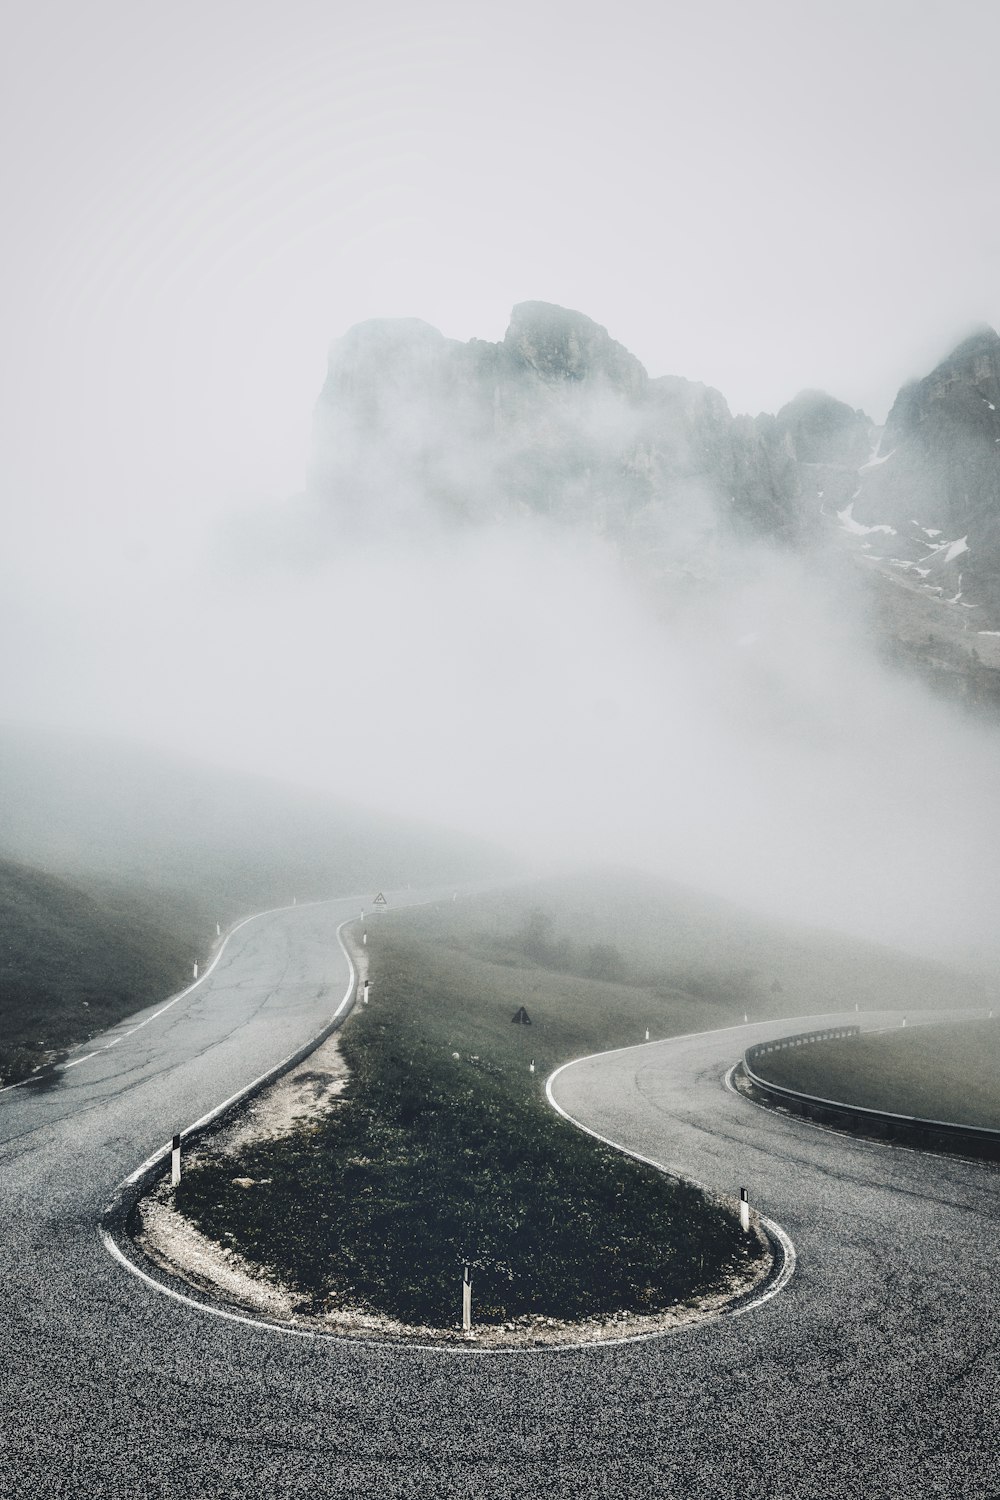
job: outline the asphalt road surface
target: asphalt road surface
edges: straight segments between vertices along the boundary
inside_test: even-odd
[[[356,899],[271,913],[235,933],[210,979],[158,1016],[154,1007],[79,1050],[83,1060],[47,1088],[0,1092],[0,1495],[97,1497],[478,1496],[766,1497],[777,1500],[939,1496],[977,1500],[1000,1495],[998,1352],[998,1171],[844,1139],[758,1108],[725,1089],[723,1076],[748,1042],[804,1026],[800,1019],[652,1044],[576,1064],[558,1076],[558,1102],[594,1129],[724,1191],[748,1185],[753,1201],[792,1236],[799,1262],[788,1288],[757,1310],[643,1342],[583,1350],[475,1355],[307,1339],[226,1321],[168,1298],[125,1271],[103,1248],[96,1221],[119,1181],[168,1138],[305,1041],[333,1013],[348,979],[334,930],[359,907]]]

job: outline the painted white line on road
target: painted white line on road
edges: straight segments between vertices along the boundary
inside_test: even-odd
[[[87,1061],[98,1055],[101,1050],[108,1050],[161,1016],[203,984],[210,976],[222,957],[231,938],[245,926],[264,917],[298,908],[297,904],[289,905],[268,909],[243,919],[228,932],[213,960],[200,978],[173,997],[153,1014],[130,1028],[98,1050],[67,1062],[56,1065],[54,1071],[63,1071]],[[303,909],[319,905],[335,904],[340,901],[358,899],[348,896],[327,898],[303,903]],[[30,1075],[19,1082],[0,1087],[0,1093],[22,1088],[37,1075]]]
[[[627,1156],[678,1180],[684,1180],[711,1196],[714,1191],[699,1180],[679,1173],[656,1160],[633,1150],[583,1124],[558,1103],[552,1091],[553,1084],[560,1074],[579,1063],[597,1060],[626,1051],[634,1051],[648,1057],[650,1045],[662,1047],[674,1042],[700,1036],[709,1036],[732,1030],[742,1030],[743,1026],[731,1026],[704,1033],[688,1033],[684,1037],[670,1038],[656,1044],[642,1044],[584,1056],[561,1065],[546,1080],[545,1092],[550,1106],[571,1124],[598,1141]],[[759,1222],[775,1236],[781,1246],[783,1259],[778,1275],[762,1293],[729,1312],[722,1308],[717,1316],[724,1317],[740,1316],[763,1305],[786,1287],[794,1272],[797,1256],[792,1240],[777,1222],[758,1214]]]
[[[296,1048],[281,1061],[261,1074],[181,1132],[182,1138],[201,1129],[227,1110],[242,1097],[250,1093],[272,1074],[280,1076],[281,1070],[290,1065],[301,1048]],[[352,959],[341,936],[342,929],[355,919],[349,917],[337,927],[336,936],[348,963],[349,979],[345,994],[333,1014],[320,1030],[319,1037],[341,1015],[352,998],[356,984],[356,970]],[[134,1185],[143,1175],[171,1152],[173,1143],[172,1139],[152,1153],[120,1186],[118,1191],[125,1187]],[[113,1210],[113,1201],[103,1210],[104,1216]],[[276,910],[291,910],[287,907]]]
[[[456,1356],[533,1356],[615,1349],[620,1346],[647,1342],[691,1329],[720,1315],[714,1314],[653,1331],[537,1346],[482,1347],[348,1336],[312,1329],[298,1328],[288,1323],[275,1323],[193,1298],[152,1276],[130,1259],[102,1224],[98,1234],[107,1251],[127,1271],[154,1290],[195,1311],[258,1331],[327,1342],[337,1345],[383,1350],[391,1354],[408,1351]],[[746,1307],[725,1315],[731,1317],[762,1304],[782,1289],[794,1270],[795,1254],[790,1238],[775,1223],[761,1219],[781,1242],[786,1262],[775,1284]],[[266,1078],[285,1066],[279,1063],[277,1070],[270,1069],[197,1121],[183,1135],[202,1128]],[[172,1151],[173,1139],[157,1150],[119,1186],[117,1197]],[[349,918],[337,928],[337,937],[348,960],[350,977],[347,989],[332,1019],[340,1016],[352,998],[356,982],[355,966],[340,933],[355,918]],[[605,1139],[574,1120],[550,1098],[554,1108],[581,1129],[601,1140]],[[632,1156],[636,1155],[610,1141],[606,1143]],[[114,1200],[104,1209],[104,1217],[115,1208]],[[561,1067],[549,1078],[546,1088],[561,1071]],[[743,1030],[743,1025],[719,1030]],[[649,1158],[638,1158],[660,1167]]]

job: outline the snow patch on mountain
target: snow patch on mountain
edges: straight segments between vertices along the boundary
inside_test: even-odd
[[[853,535],[866,535],[879,532],[891,535],[897,535],[895,529],[887,525],[877,525],[865,526],[853,518],[853,500],[842,510],[837,512],[838,519],[845,530]]]

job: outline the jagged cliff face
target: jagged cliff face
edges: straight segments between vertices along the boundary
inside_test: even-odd
[[[429,521],[467,524],[535,515],[604,534],[659,573],[702,574],[717,539],[762,539],[798,548],[833,543],[851,555],[869,580],[887,653],[939,679],[992,668],[1000,690],[1000,336],[986,328],[964,342],[926,378],[902,389],[881,435],[865,414],[820,391],[803,391],[773,416],[733,416],[720,392],[677,376],[652,378],[633,355],[590,318],[549,304],[532,302],[515,307],[504,341],[458,343],[417,319],[360,324],[335,344],[316,416],[312,493],[339,529],[409,534]]]
[[[891,410],[875,460],[861,475],[852,517],[864,525],[891,527],[892,551],[913,565],[909,571],[929,588],[939,586],[968,606],[993,617],[1000,606],[1000,336],[985,328],[964,342],[925,378],[902,388]]]
[[[316,417],[312,489],[355,525],[399,525],[431,515],[471,521],[527,512],[583,525],[645,547],[684,537],[692,544],[721,525],[794,542],[811,533],[817,521],[801,503],[799,468],[787,429],[770,418],[734,418],[720,393],[677,377],[651,379],[639,361],[589,318],[545,303],[527,303],[516,307],[503,342],[459,344],[417,320],[367,323],[353,329],[334,346]]]

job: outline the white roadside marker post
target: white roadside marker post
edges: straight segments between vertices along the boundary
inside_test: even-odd
[[[369,995],[370,981],[365,978],[363,989],[363,1002],[366,1006],[369,1002]]]
[[[529,1072],[534,1075],[535,1069],[535,1061],[532,1057],[530,1061]]]
[[[741,1227],[744,1233],[748,1233],[750,1226],[750,1214],[748,1189],[744,1187],[740,1189],[740,1219]]]
[[[217,937],[221,936],[221,927],[219,922],[217,920],[216,925],[216,933]]]
[[[648,1026],[645,1029],[645,1040],[647,1043],[650,1039],[650,1034]]]
[[[193,964],[193,978],[196,980],[198,977],[199,968],[197,960]]]
[[[471,1267],[467,1263],[463,1268],[462,1319],[463,1332],[471,1332],[472,1322],[472,1307],[471,1300],[472,1288]]]
[[[171,1156],[171,1185],[175,1187],[180,1183],[181,1177],[181,1135],[178,1133],[173,1136]]]
[[[744,1011],[744,1023],[748,1023],[748,1013]]]
[[[363,946],[367,946],[367,933],[365,930],[363,933]]]

